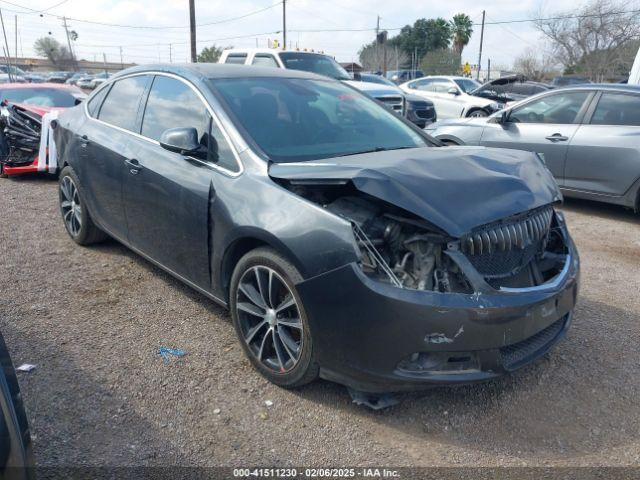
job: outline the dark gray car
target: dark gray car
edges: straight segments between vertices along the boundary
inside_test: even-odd
[[[488,379],[521,367],[546,353],[568,330],[577,294],[580,261],[561,214],[553,209],[561,197],[551,175],[531,153],[475,147],[442,148],[418,128],[355,89],[336,80],[294,70],[203,64],[138,67],[122,72],[100,87],[83,105],[63,112],[54,128],[61,166],[59,197],[63,222],[72,239],[83,246],[103,239],[108,234],[215,301],[229,307],[240,342],[253,365],[272,382],[289,387],[301,385],[319,376],[372,392],[421,387],[432,383],[461,383]]]
[[[536,152],[543,159],[565,195],[617,204],[636,209],[640,208],[640,87],[616,84],[612,85],[587,84],[582,86],[553,90],[518,103],[485,119],[462,119],[438,122],[428,127],[428,132],[445,143],[459,145],[480,145],[518,149]]]

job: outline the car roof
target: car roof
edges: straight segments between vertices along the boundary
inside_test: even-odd
[[[576,90],[591,90],[614,91],[621,92],[636,93],[640,94],[640,85],[616,84],[597,84],[591,83],[589,84],[571,85],[555,89],[554,91]]]
[[[62,90],[78,90],[76,86],[58,83],[49,83],[45,82],[43,83],[6,83],[0,84],[0,90],[13,89],[37,89],[50,88]]]
[[[192,63],[178,64],[173,63],[169,64],[155,64],[132,67],[119,72],[111,78],[116,79],[122,76],[134,73],[155,72],[171,73],[188,78],[195,77],[201,79],[207,78],[211,79],[232,78],[248,78],[269,77],[294,78],[324,80],[330,79],[327,77],[307,72],[297,70],[268,67],[259,67],[243,65],[229,64],[205,63]]]

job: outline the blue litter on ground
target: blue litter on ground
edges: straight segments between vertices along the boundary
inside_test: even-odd
[[[163,359],[163,361],[165,364],[169,362],[170,356],[182,357],[183,356],[187,353],[182,350],[178,349],[174,349],[166,347],[160,347],[158,353]]]

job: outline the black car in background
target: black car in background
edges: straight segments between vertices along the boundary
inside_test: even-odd
[[[499,103],[504,104],[521,100],[533,95],[553,89],[554,87],[544,83],[527,80],[526,77],[519,75],[510,75],[486,82],[480,87],[470,93],[472,95],[493,100]]]
[[[87,245],[111,236],[211,299],[229,308],[240,343],[254,367],[272,382],[287,387],[301,386],[320,376],[367,392],[422,388],[426,385],[486,380],[517,369],[546,353],[568,330],[577,294],[579,259],[562,215],[553,208],[562,198],[550,173],[534,154],[522,151],[467,147],[436,148],[441,145],[418,128],[354,88],[330,78],[293,70],[215,64],[135,66],[111,78],[80,106],[62,112],[54,131],[62,170],[59,179],[60,212],[67,231],[76,244]]]
[[[33,469],[34,463],[31,441],[28,423],[24,408],[16,375],[4,338],[0,335],[0,365],[2,369],[0,376],[0,478],[15,480],[35,478]]]

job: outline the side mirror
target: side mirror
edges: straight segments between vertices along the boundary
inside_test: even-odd
[[[198,134],[196,129],[192,127],[186,128],[174,128],[166,130],[162,133],[159,142],[161,147],[167,150],[184,155],[192,155],[200,153],[202,150],[201,146],[198,140]]]
[[[509,121],[509,111],[505,110],[503,110],[498,118],[499,120],[498,124],[499,123],[503,125],[507,124]]]
[[[448,89],[447,93],[456,96],[460,94],[458,93],[460,93],[458,89],[454,87],[450,87],[452,88]]]

